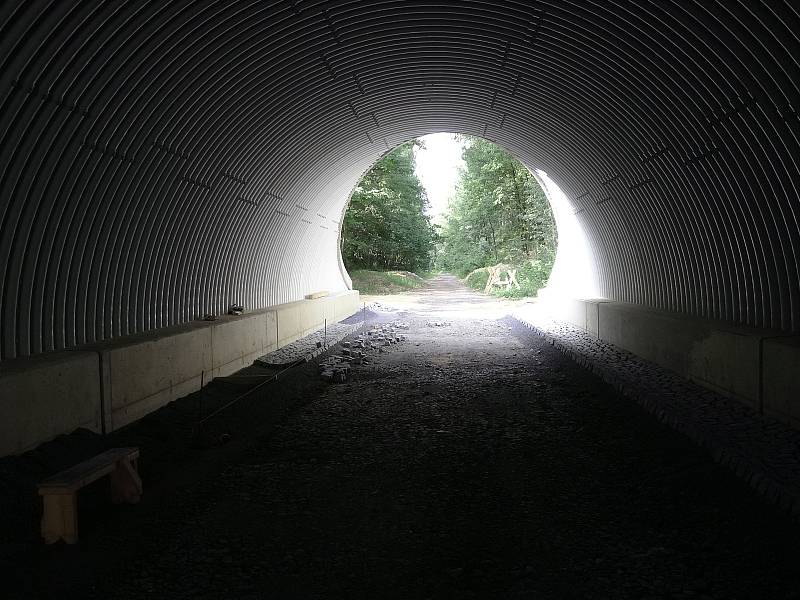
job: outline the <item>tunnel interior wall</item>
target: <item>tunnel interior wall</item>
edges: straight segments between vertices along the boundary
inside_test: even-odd
[[[757,413],[776,419],[800,429],[800,381],[796,374],[800,372],[800,336],[765,329],[748,327],[671,312],[656,310],[638,305],[601,299],[547,298],[531,309],[518,309],[516,317],[535,324],[543,315],[575,325],[596,339],[663,367],[712,391],[737,400]]]
[[[36,1],[0,4],[0,361],[78,347],[191,323],[206,313],[222,314],[235,302],[251,310],[297,301],[310,291],[346,291],[348,283],[338,255],[341,220],[350,192],[361,174],[383,153],[409,138],[442,130],[482,136],[510,150],[529,168],[546,172],[570,199],[594,261],[599,297],[692,317],[787,333],[800,330],[800,260],[798,140],[800,133],[800,17],[794,3],[780,0],[643,1],[628,4],[585,0],[430,2],[284,0],[269,2],[179,0],[161,3]]]
[[[336,253],[342,213],[357,177],[388,149],[414,136],[441,130],[481,135],[506,147],[531,168],[545,170],[572,201],[596,259],[599,291],[603,297],[697,316],[786,331],[800,328],[798,204],[798,69],[800,20],[792,2],[644,2],[618,4],[592,1],[477,2],[185,2],[162,3],[54,2],[4,3],[0,8],[0,232],[2,359],[50,351],[187,322],[237,302],[254,309],[297,300],[310,291],[346,289]]]

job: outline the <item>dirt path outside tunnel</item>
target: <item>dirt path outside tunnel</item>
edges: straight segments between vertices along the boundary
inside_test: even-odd
[[[348,383],[328,386],[213,472],[159,500],[159,509],[110,528],[122,539],[106,540],[97,530],[85,542],[108,549],[108,563],[88,588],[59,590],[67,596],[113,598],[798,598],[799,530],[686,439],[666,428],[507,316],[507,304],[469,291],[453,277],[441,276],[416,292],[379,300],[400,310],[382,313],[382,320],[409,322],[408,341],[379,355],[374,365],[357,368]],[[114,545],[126,546],[125,561],[114,562]],[[296,376],[316,377],[311,368]]]
[[[416,317],[424,317],[445,319],[452,318],[461,320],[470,319],[499,319],[507,315],[524,300],[502,299],[478,293],[464,285],[456,276],[444,274],[427,281],[424,286],[411,291],[393,295],[375,296],[363,296],[362,299],[368,304],[374,302],[399,312],[411,313]]]

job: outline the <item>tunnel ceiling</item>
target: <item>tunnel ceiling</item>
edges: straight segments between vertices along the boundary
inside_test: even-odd
[[[791,331],[800,329],[798,173],[800,18],[792,3],[747,1],[440,1],[62,2],[4,2],[0,8],[0,191],[2,359],[30,354],[194,320],[239,301],[250,309],[293,300],[313,290],[346,288],[338,253],[339,227],[348,196],[357,179],[384,151],[414,136],[442,130],[481,135],[506,147],[531,168],[544,169],[571,198],[595,256],[601,292],[605,297],[712,318]]]

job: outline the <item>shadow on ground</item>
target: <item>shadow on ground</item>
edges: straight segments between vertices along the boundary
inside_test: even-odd
[[[78,548],[55,548],[35,558],[28,592],[40,596],[122,598],[800,598],[800,531],[682,436],[665,427],[510,318],[504,303],[470,292],[453,278],[439,277],[423,290],[404,295],[405,304],[373,314],[378,321],[407,321],[409,340],[382,353],[372,365],[356,369],[347,384],[321,386],[312,365],[300,369],[259,403],[238,407],[238,423],[251,422],[231,448],[189,452],[171,469],[165,464],[154,475],[153,491],[146,507],[97,516]],[[60,563],[83,570],[79,582],[56,574]],[[265,407],[279,403],[287,410],[267,419]],[[192,474],[167,483],[176,471]],[[263,417],[263,428],[251,423]]]

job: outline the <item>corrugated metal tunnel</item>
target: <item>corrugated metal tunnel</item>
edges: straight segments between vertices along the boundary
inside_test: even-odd
[[[193,598],[800,598],[800,519],[800,0],[2,0],[0,14],[0,590],[6,598]],[[440,274],[372,301],[353,289],[340,252],[343,220],[355,185],[377,160],[405,141],[437,132],[461,133],[494,141],[528,167],[549,198],[560,241],[553,271],[536,300],[511,287],[518,271],[542,275],[551,257],[529,252],[534,235],[515,235],[518,257],[495,250],[480,274],[492,295],[473,290],[452,274]],[[483,225],[496,240],[513,238],[509,222],[533,224],[542,212],[538,190],[526,213]]]
[[[0,233],[2,356],[3,360],[186,322],[238,302],[254,308],[293,301],[314,289],[345,290],[348,279],[338,255],[339,228],[349,193],[361,174],[386,150],[412,137],[443,130],[479,135],[508,148],[530,168],[545,170],[573,202],[594,257],[601,296],[707,318],[794,332],[800,330],[800,242],[798,186],[800,16],[794,3],[777,1],[615,2],[581,0],[434,2],[421,1],[63,2],[5,2],[0,9]]]

